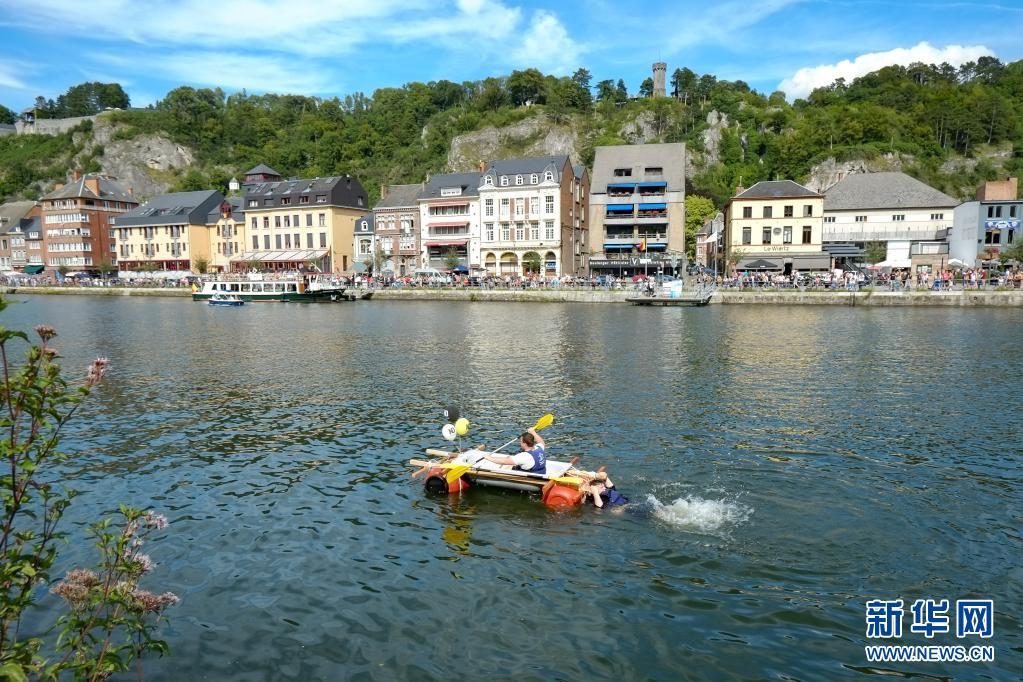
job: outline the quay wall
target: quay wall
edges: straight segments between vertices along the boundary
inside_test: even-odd
[[[1023,307],[1023,290],[1003,291],[894,292],[884,291],[743,291],[726,290],[715,292],[709,304],[733,305],[748,304],[869,306],[886,307],[914,306],[929,307]],[[519,290],[509,289],[485,290],[463,289],[384,289],[373,292],[372,300],[496,302],[626,303],[626,298],[639,295],[637,291],[573,290]],[[23,294],[190,297],[191,291],[186,288],[72,287],[6,287],[5,294]]]

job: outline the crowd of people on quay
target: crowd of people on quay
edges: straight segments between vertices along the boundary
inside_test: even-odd
[[[914,273],[907,269],[899,269],[886,272],[836,269],[832,271],[809,273],[794,272],[789,274],[737,271],[728,277],[716,276],[715,281],[721,287],[739,289],[751,288],[837,290],[855,291],[869,287],[894,291],[910,290],[923,291],[975,290],[998,287],[1016,289],[1023,288],[1023,269],[1017,268],[995,271],[979,269],[943,269],[932,273],[924,271]]]

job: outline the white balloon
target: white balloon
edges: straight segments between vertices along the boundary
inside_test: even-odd
[[[442,428],[442,435],[446,441],[454,441],[456,438],[456,432],[454,424],[447,423]]]

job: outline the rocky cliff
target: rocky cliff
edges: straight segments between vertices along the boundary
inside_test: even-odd
[[[480,162],[486,162],[492,159],[511,156],[539,156],[567,154],[574,165],[580,163],[580,138],[577,125],[573,121],[563,124],[551,122],[546,116],[540,115],[501,128],[491,127],[454,137],[451,141],[447,162],[448,172],[467,172],[477,170]]]

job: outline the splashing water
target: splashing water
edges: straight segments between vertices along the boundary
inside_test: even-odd
[[[654,517],[670,525],[709,534],[719,534],[747,520],[753,509],[737,502],[725,500],[708,500],[697,497],[678,498],[668,505],[663,503],[650,494],[647,499]]]

